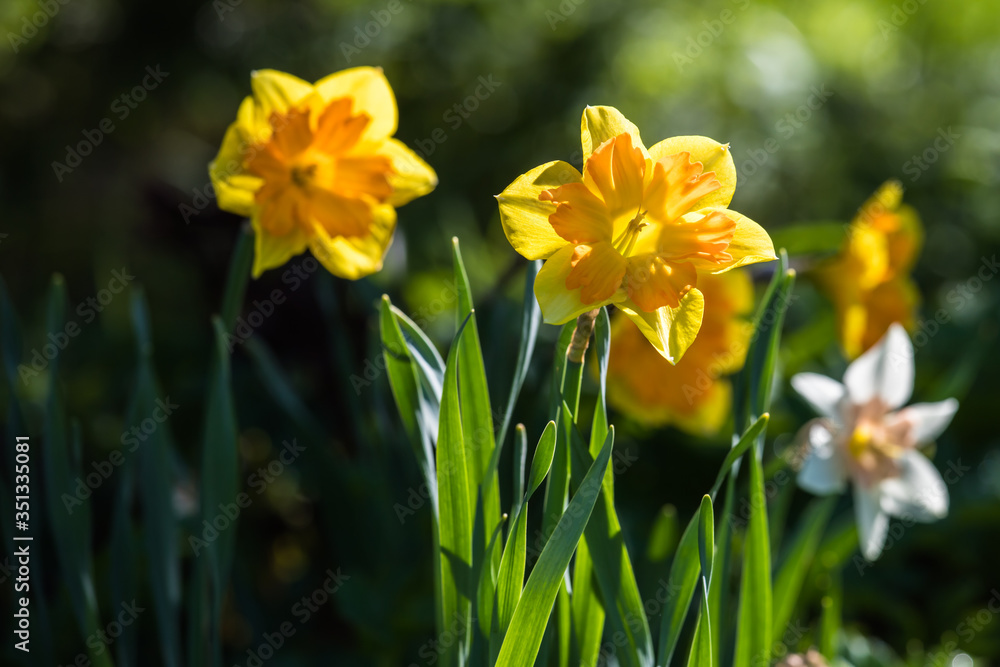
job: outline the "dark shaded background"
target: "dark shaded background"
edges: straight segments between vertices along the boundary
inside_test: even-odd
[[[206,168],[249,85],[249,71],[270,66],[312,80],[351,65],[382,65],[400,101],[399,137],[422,153],[439,174],[439,189],[402,209],[396,239],[383,273],[351,285],[317,273],[296,288],[288,269],[273,270],[250,285],[245,314],[277,288],[290,298],[233,354],[245,479],[276,456],[286,438],[309,443],[303,457],[269,484],[242,517],[226,629],[233,664],[290,616],[293,604],[339,567],[350,579],[273,660],[273,664],[409,665],[433,634],[428,507],[401,513],[420,481],[377,362],[376,299],[386,291],[445,347],[454,330],[449,238],[459,235],[476,294],[495,405],[506,397],[518,323],[522,268],[503,236],[492,195],[537,163],[560,158],[579,163],[579,117],[585,104],[614,104],[640,127],[648,145],[666,136],[698,133],[731,143],[741,179],[732,205],[772,230],[804,221],[846,221],[881,181],[898,177],[926,224],[926,245],[916,269],[926,321],[942,308],[950,320],[918,341],[917,400],[958,396],[963,407],[936,450],[939,469],[953,463],[972,468],[951,486],[952,516],[937,525],[912,528],[864,575],[847,566],[845,622],[851,628],[884,640],[902,656],[954,639],[973,655],[1000,657],[1000,622],[993,618],[970,636],[960,624],[980,610],[1000,582],[995,556],[1000,525],[1000,446],[996,428],[1000,281],[990,263],[1000,239],[1000,4],[993,2],[784,1],[632,2],[587,0],[492,2],[130,2],[110,0],[54,0],[37,34],[25,27],[46,3],[5,0],[0,11],[5,44],[0,49],[0,265],[25,329],[25,360],[46,342],[43,294],[53,271],[65,274],[80,333],[62,354],[70,411],[82,420],[86,462],[104,460],[120,442],[132,379],[133,349],[126,297],[116,297],[89,323],[86,304],[124,267],[149,294],[160,383],[179,408],[168,423],[177,444],[178,508],[194,503],[211,326],[240,220],[214,207]],[[706,444],[669,429],[649,433],[625,423],[621,447],[637,460],[620,471],[619,506],[646,595],[652,597],[667,565],[643,559],[651,524],[663,504],[674,504],[683,522],[713,479],[727,438]],[[830,308],[802,279],[786,327],[786,372],[808,365],[837,374],[845,364],[825,334]],[[312,435],[278,407],[246,353],[251,343],[269,348],[323,428]],[[547,326],[516,417],[536,438],[543,424],[549,381],[544,371],[556,330]],[[771,431],[778,451],[810,413],[792,397],[781,396]],[[106,583],[105,548],[113,484],[94,493],[98,583]],[[132,110],[117,99],[142,83],[149,67],[168,74]],[[101,139],[68,173],[67,151],[89,137]],[[45,373],[22,384],[26,400],[39,400],[49,379]],[[67,661],[84,647],[66,633],[56,654]],[[139,622],[145,647],[157,641],[152,617]],[[50,588],[60,622],[70,622],[69,604]],[[498,83],[484,99],[471,98],[483,79]],[[786,489],[793,516],[808,497]],[[810,257],[793,257],[793,265],[808,270]],[[94,134],[107,117],[114,131]]]

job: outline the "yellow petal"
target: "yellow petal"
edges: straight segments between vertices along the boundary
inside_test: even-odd
[[[255,245],[254,262],[252,272],[253,277],[257,278],[266,270],[284,265],[288,260],[304,251],[307,246],[306,235],[299,229],[293,229],[289,234],[281,236],[273,236],[263,229],[260,223],[259,216],[255,215],[252,219],[252,224],[255,234]]]
[[[583,177],[585,186],[596,195],[600,195],[613,220],[627,211],[633,217],[643,204],[643,190],[646,162],[642,150],[634,144],[639,140],[627,134],[622,134],[597,147],[586,164]]]
[[[689,153],[691,162],[701,162],[704,172],[713,172],[722,186],[693,204],[691,210],[715,206],[728,207],[735,192],[737,175],[733,159],[728,144],[721,144],[709,138],[700,136],[681,136],[669,138],[657,143],[649,149],[649,155],[654,160],[684,152]]]
[[[565,184],[582,181],[582,176],[575,168],[563,161],[553,161],[535,168],[519,177],[497,196],[501,220],[506,237],[516,251],[530,260],[547,258],[568,243],[555,232],[548,217],[557,209],[553,203],[538,199],[543,191],[556,188]]]
[[[285,114],[290,108],[298,106],[314,92],[313,86],[299,78],[289,74],[274,70],[267,69],[252,71],[251,76],[251,85],[255,100],[259,108],[257,122],[269,120],[272,113]]]
[[[719,273],[750,264],[773,261],[777,259],[770,237],[762,227],[747,217],[735,211],[722,208],[715,208],[711,210],[720,211],[736,223],[736,229],[732,240],[725,251],[732,256],[732,260],[714,269],[712,273]]]
[[[374,216],[370,234],[359,237],[330,236],[322,226],[316,225],[314,229],[314,235],[309,241],[309,247],[316,259],[331,273],[345,279],[355,280],[379,271],[382,267],[382,261],[388,248],[391,243],[396,223],[395,209],[389,204],[373,206],[372,211]]]
[[[586,304],[595,304],[612,298],[621,286],[626,272],[626,261],[610,242],[606,241],[588,245],[575,245],[570,262],[572,268],[567,276],[565,285],[567,289],[580,289],[581,301]]]
[[[414,152],[397,139],[387,139],[376,152],[389,158],[392,164],[393,172],[389,179],[393,190],[387,202],[395,206],[400,206],[409,202],[432,191],[438,183],[438,178],[434,170]]]
[[[577,289],[569,290],[566,285],[566,280],[573,268],[571,262],[575,250],[574,246],[566,245],[547,260],[535,278],[534,289],[545,322],[552,324],[563,324],[588,311],[613,302],[617,295],[599,302],[585,303],[581,300],[581,290]]]
[[[648,153],[642,143],[638,128],[621,114],[616,108],[608,106],[588,106],[584,111],[581,122],[581,134],[583,154],[583,163],[586,164],[593,152],[604,142],[621,134],[626,133],[632,136],[635,144],[641,151],[644,157],[648,157]]]
[[[223,210],[247,217],[252,216],[255,206],[254,194],[264,184],[262,179],[245,173],[243,160],[246,149],[242,131],[235,122],[227,130],[218,154],[209,165],[209,172],[219,208]]]
[[[897,211],[898,221],[898,230],[888,237],[889,267],[894,276],[907,274],[911,271],[920,252],[923,242],[923,229],[917,212],[911,206],[901,205]]]
[[[632,304],[625,302],[617,305],[638,327],[658,352],[670,362],[676,364],[694,341],[701,326],[704,308],[703,294],[697,289],[691,289],[684,297],[677,308],[664,307],[650,313],[636,309]]]
[[[398,114],[395,96],[381,68],[373,67],[356,67],[331,74],[316,83],[315,87],[321,97],[328,102],[334,99],[348,97],[352,99],[352,114],[365,113],[372,119],[363,135],[363,140],[381,140],[392,136],[396,131]]]

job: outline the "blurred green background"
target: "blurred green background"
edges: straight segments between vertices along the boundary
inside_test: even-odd
[[[449,238],[459,236],[476,295],[494,405],[507,395],[524,264],[504,240],[493,196],[522,172],[552,159],[580,162],[579,117],[585,104],[613,104],[639,126],[648,145],[668,136],[698,134],[730,142],[740,177],[733,206],[771,230],[809,221],[848,221],[879,183],[897,177],[926,225],[926,244],[914,274],[923,295],[922,321],[944,308],[949,320],[917,342],[917,401],[957,396],[963,405],[934,455],[942,472],[952,463],[968,468],[952,485],[952,515],[940,524],[908,528],[874,567],[845,570],[845,624],[923,665],[919,652],[952,641],[972,654],[1000,661],[1000,618],[968,624],[1000,587],[996,556],[1000,526],[1000,440],[996,426],[1000,289],[995,258],[1000,236],[1000,3],[849,0],[809,2],[540,0],[501,2],[378,0],[371,2],[227,0],[163,3],[114,0],[6,0],[0,6],[0,266],[25,330],[24,361],[45,345],[44,294],[53,271],[67,277],[72,318],[82,327],[60,356],[70,412],[82,421],[84,469],[122,445],[134,350],[127,297],[99,301],[117,270],[133,276],[150,298],[157,368],[164,394],[179,406],[167,423],[176,443],[176,508],[193,523],[211,314],[216,311],[240,220],[214,207],[206,168],[249,85],[250,70],[275,67],[311,81],[355,64],[383,66],[400,102],[399,138],[423,154],[441,178],[437,191],[401,209],[395,242],[380,274],[351,285],[321,273],[297,278],[298,259],[250,284],[243,316],[278,288],[289,298],[233,352],[243,484],[255,500],[242,514],[224,629],[230,663],[244,665],[266,634],[292,619],[298,631],[268,664],[424,665],[433,630],[429,511],[420,501],[420,479],[378,363],[376,303],[385,291],[445,348],[454,330]],[[718,470],[728,438],[705,442],[670,429],[649,432],[620,419],[619,510],[645,595],[652,599],[668,565],[645,557],[652,525],[666,504],[685,522]],[[785,333],[785,376],[805,366],[837,375],[845,365],[831,339],[817,334],[831,309],[805,279],[798,282]],[[549,384],[545,370],[557,329],[546,326],[515,419],[526,424],[533,442],[544,424]],[[269,349],[316,421],[288,416],[253,362]],[[99,603],[108,614],[106,550],[114,482],[92,494]],[[778,382],[780,396],[770,435],[777,453],[811,413]],[[294,438],[307,449],[257,494],[250,477]],[[349,578],[304,624],[292,609],[337,569]],[[57,633],[56,658],[69,662],[85,646],[71,633]],[[44,371],[22,384],[24,398],[39,401],[50,379]],[[50,581],[55,626],[70,622],[69,604]],[[808,497],[788,487],[776,499],[795,516]],[[137,623],[144,649],[158,642],[152,616]],[[791,265],[807,271],[813,258],[793,255]],[[143,651],[143,664],[158,664],[159,651]],[[814,617],[815,604],[800,612],[805,623]],[[11,581],[7,577],[0,592],[8,603]],[[3,661],[16,659],[7,641]]]

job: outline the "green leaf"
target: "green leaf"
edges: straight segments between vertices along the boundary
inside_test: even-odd
[[[550,420],[545,427],[536,447],[532,461],[530,472],[530,480],[528,496],[531,497],[547,476],[551,467],[554,455],[557,437],[556,423]]]
[[[571,601],[571,608],[573,628],[573,635],[576,640],[576,658],[573,662],[581,667],[594,667],[599,659],[606,614],[600,598],[599,588],[593,570],[593,563],[587,543],[585,539],[579,543],[574,563],[573,574],[573,593]]]
[[[137,598],[138,583],[137,579],[136,562],[138,555],[131,518],[131,509],[133,498],[133,479],[134,475],[132,459],[127,459],[120,469],[119,476],[120,482],[118,486],[112,520],[110,555],[111,597],[114,608],[119,608],[121,604],[126,604]],[[130,626],[123,627],[121,636],[116,640],[115,649],[118,667],[130,667],[137,664],[137,648],[138,630],[135,623]]]
[[[201,490],[202,520],[212,526],[225,505],[234,503],[239,491],[238,476],[237,426],[231,385],[229,356],[224,325],[220,318],[212,318],[215,337],[215,348],[210,368],[202,446],[202,471],[204,481]],[[220,530],[216,539],[201,550],[198,557],[207,559],[208,567],[209,600],[210,613],[207,619],[207,649],[214,665],[222,665],[221,627],[223,602],[228,585],[236,537],[237,519],[232,519],[226,530]]]
[[[735,667],[750,667],[761,664],[768,664],[772,643],[772,598],[770,549],[762,467],[758,456],[750,456],[750,492],[749,496],[750,512],[749,526],[744,547],[743,564],[735,660]]]
[[[727,479],[725,497],[720,518],[720,529],[717,535],[715,561],[713,568],[713,577],[709,585],[709,605],[712,612],[711,620],[712,653],[717,664],[722,664],[731,646],[728,642],[724,645],[722,641],[724,635],[729,637],[729,617],[731,569],[732,565],[731,549],[731,527],[735,497],[736,479],[734,474],[730,474]],[[726,619],[725,633],[723,629],[723,619]],[[752,437],[746,441],[751,442]]]
[[[837,500],[837,496],[815,499],[803,513],[799,523],[800,528],[797,535],[788,548],[782,565],[778,570],[774,585],[774,611],[773,636],[782,636],[792,617],[804,580],[812,562]]]
[[[843,585],[841,579],[841,574],[838,570],[831,573],[831,583],[829,593],[821,599],[821,605],[822,609],[820,623],[818,645],[819,650],[828,660],[832,661],[836,655],[837,639],[840,633],[842,624],[843,592]]]
[[[241,228],[229,266],[222,306],[220,314],[224,332],[232,331],[241,310],[246,288],[251,272],[254,249],[254,233],[252,227],[246,222]]]
[[[541,322],[541,312],[534,294],[533,289],[535,278],[542,265],[542,260],[527,263],[522,314],[520,342],[514,368],[514,373],[510,392],[502,420],[497,442],[502,444],[506,435],[520,391],[523,385],[532,356]]]
[[[473,544],[473,511],[466,459],[466,447],[460,403],[459,382],[459,359],[460,341],[470,330],[463,324],[449,353],[442,395],[436,457],[439,508],[441,565],[440,595],[443,618],[439,619],[440,627],[453,623],[458,627],[467,629],[464,635],[442,652],[440,663],[446,667],[454,667],[464,663],[463,654],[469,650],[470,606],[472,597],[470,588]]]
[[[526,502],[519,506],[505,546],[503,550],[497,583],[496,593],[498,610],[498,629],[501,637],[506,633],[521,596],[524,580],[527,541],[526,530],[528,503]]]
[[[611,429],[600,453],[583,480],[545,546],[526,584],[501,648],[497,663],[497,667],[524,667],[532,664],[538,652],[548,619],[562,584],[564,574],[587,524],[599,495],[605,472],[610,461],[615,431]]]
[[[518,424],[515,428],[515,443],[513,464],[512,468],[513,478],[512,498],[514,503],[524,496],[525,490],[525,478],[527,447],[527,435],[526,430],[523,424]],[[503,440],[497,442],[502,444]],[[537,457],[537,446],[535,455]]]
[[[701,608],[696,627],[694,640],[688,663],[689,667],[714,667],[718,660],[713,653],[712,627],[711,618],[715,612],[710,606],[709,591],[714,561],[714,513],[711,497],[705,494],[702,500],[699,516],[699,528],[698,535],[701,570],[701,585],[702,595]]]
[[[144,541],[163,661],[169,667],[181,664],[180,653],[179,609],[180,603],[180,563],[177,518],[173,510],[172,447],[167,423],[161,423],[138,450],[139,495],[144,521]],[[142,290],[133,289],[131,301],[132,319],[138,353],[134,408],[130,422],[137,423],[152,413],[160,397],[152,365],[152,347],[148,308]]]
[[[769,414],[765,413],[760,416],[747,430],[736,444],[729,451],[718,473],[710,493],[711,498],[715,499],[722,484],[728,474],[732,471],[733,467],[747,450],[765,430],[769,420]]]
[[[667,589],[671,594],[665,604],[661,624],[657,665],[663,667],[670,665],[698,582],[701,569],[698,542],[698,527],[701,515],[695,514],[689,522],[683,533],[668,575]]]
[[[73,480],[81,479],[79,429],[74,427],[69,434],[59,380],[59,366],[62,358],[57,355],[48,366],[50,376],[45,406],[44,425],[44,444],[41,448],[46,508],[64,584],[70,599],[81,637],[89,637],[98,630],[100,616],[94,589],[90,534],[91,516],[89,500],[79,501],[73,493]],[[46,331],[61,331],[65,330],[65,316],[68,306],[65,284],[61,275],[55,275],[51,283],[47,307]],[[110,659],[104,651],[98,653],[88,645],[88,652],[92,661],[99,665],[110,665]]]

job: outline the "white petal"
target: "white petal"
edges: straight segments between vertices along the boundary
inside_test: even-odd
[[[876,560],[881,553],[885,543],[890,518],[881,510],[878,489],[865,489],[855,484],[854,489],[855,509],[860,547],[865,558],[870,561]]]
[[[915,404],[905,408],[898,413],[900,417],[908,420],[913,424],[911,433],[916,443],[921,444],[933,441],[945,430],[950,423],[959,406],[957,399],[950,398],[940,402]]]
[[[948,490],[940,474],[934,466],[925,456],[914,450],[908,450],[897,459],[902,473],[897,477],[886,479],[879,486],[881,497],[880,505],[883,511],[893,516],[925,523],[941,519],[947,515],[949,503]]]
[[[856,404],[864,404],[878,395],[890,410],[898,408],[905,404],[912,394],[914,377],[913,350],[908,334],[900,324],[893,323],[883,338],[874,346],[853,362],[846,371],[844,381],[852,401]]]
[[[844,385],[830,378],[819,374],[806,372],[798,374],[791,378],[791,383],[796,392],[800,394],[819,414],[840,423],[841,419],[840,404],[846,393]]]
[[[833,443],[833,437],[828,428],[817,420],[806,426],[809,445],[809,449],[797,478],[798,485],[803,489],[816,495],[829,495],[842,492],[846,486],[847,472],[842,459],[837,453]]]

